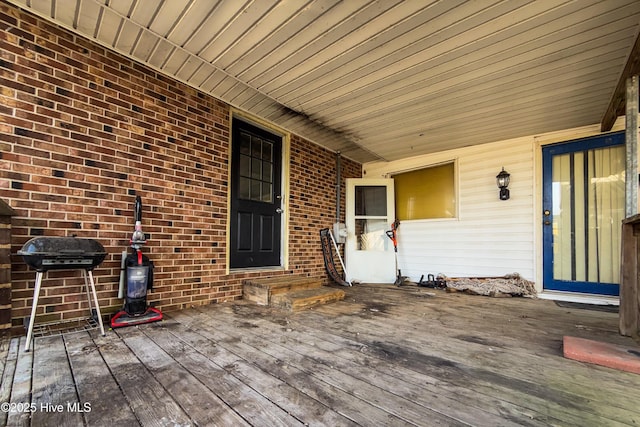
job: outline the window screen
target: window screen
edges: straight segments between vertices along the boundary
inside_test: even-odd
[[[448,218],[454,218],[456,214],[456,202],[454,168],[454,162],[444,164],[394,175],[395,189],[396,217],[401,220]]]

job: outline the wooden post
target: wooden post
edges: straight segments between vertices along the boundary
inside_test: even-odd
[[[621,280],[620,291],[619,324],[619,330],[622,335],[629,336],[637,336],[639,331],[640,309],[640,296],[638,290],[639,281],[638,260],[639,256],[640,224],[640,214],[635,216],[625,219],[622,226]]]
[[[625,205],[626,217],[630,217],[638,213],[638,105],[639,101],[638,74],[628,78],[626,82],[626,105],[625,126],[626,132],[625,136],[626,154],[626,170],[625,174],[626,178]]]
[[[621,258],[619,328],[621,334],[637,338],[640,332],[640,260],[640,215],[638,215],[638,189],[639,185],[638,166],[638,130],[639,92],[638,75],[634,75],[626,79],[626,109],[625,124],[626,132],[625,136],[626,156],[625,185],[625,212],[627,218],[623,221],[621,235],[622,247]]]
[[[11,217],[16,214],[13,209],[4,201],[0,199],[0,338],[10,336],[12,323],[12,310],[11,269],[11,264],[10,255],[12,230]]]

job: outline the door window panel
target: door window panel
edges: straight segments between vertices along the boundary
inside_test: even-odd
[[[387,207],[387,186],[355,186],[355,231],[357,239],[357,250],[374,251],[384,251],[388,249],[388,238],[385,233],[388,228]]]
[[[355,189],[355,216],[386,216],[387,212],[386,207],[387,206],[386,191],[387,191],[385,186],[357,186]]]
[[[274,180],[273,173],[273,143],[254,136],[247,133],[242,133],[240,145],[240,162],[239,166],[240,182],[239,197],[246,200],[258,201],[269,203],[273,203],[273,184]]]
[[[614,283],[619,283],[621,223],[624,218],[625,188],[624,180],[625,160],[625,150],[623,145],[555,155],[552,162],[553,265],[553,278],[557,280]]]

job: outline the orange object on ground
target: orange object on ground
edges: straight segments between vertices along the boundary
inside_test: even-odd
[[[580,338],[568,336],[564,336],[563,341],[563,347],[564,357],[584,362],[592,363],[624,371],[640,374],[640,347],[627,347]]]

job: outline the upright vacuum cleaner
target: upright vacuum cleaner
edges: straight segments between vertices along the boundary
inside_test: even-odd
[[[142,230],[142,203],[139,194],[135,202],[134,212],[135,218],[135,230],[130,241],[131,252],[125,258],[123,253],[123,260],[121,266],[120,289],[120,298],[124,297],[124,307],[112,317],[111,322],[112,328],[148,323],[161,320],[163,316],[160,310],[147,305],[147,291],[153,289],[153,270],[154,266],[147,256],[142,253],[141,248],[146,242],[146,237]],[[126,295],[123,294],[126,286]]]

